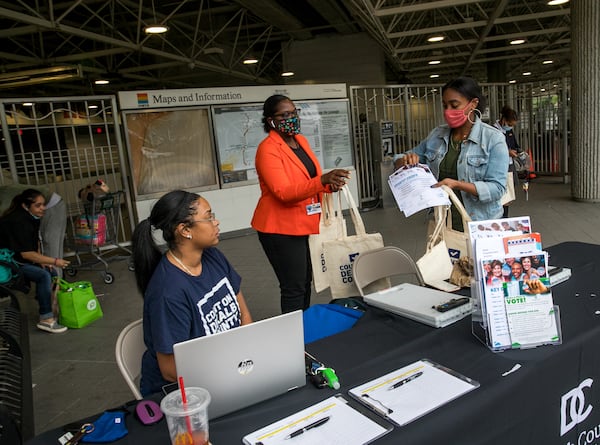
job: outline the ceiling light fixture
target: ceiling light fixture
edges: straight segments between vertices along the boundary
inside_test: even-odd
[[[168,27],[163,24],[159,23],[156,16],[156,12],[154,4],[154,0],[152,0],[152,6],[153,16],[154,18],[153,23],[149,25],[144,28],[144,32],[147,34],[160,34],[165,33],[168,31]]]
[[[281,73],[281,76],[284,77],[290,77],[295,75],[296,74],[292,71],[285,71]]]
[[[439,78],[440,75],[438,74],[432,74],[428,77],[433,78]]]
[[[254,57],[247,57],[247,58],[243,60],[243,64],[248,65],[254,64],[258,63],[258,59]]]
[[[552,64],[553,62],[553,60],[545,60],[541,63],[546,64]]]
[[[154,24],[155,25],[149,25],[144,28],[144,32],[147,34],[160,34],[165,33],[167,32],[169,28],[167,26]]]
[[[519,45],[525,43],[525,40],[523,39],[517,39],[510,41],[510,44],[513,45]]]
[[[441,61],[439,60],[432,60],[427,63],[430,65],[436,65],[441,63]]]
[[[569,0],[551,0],[547,2],[547,5],[552,6],[554,6],[564,4],[569,2]]]
[[[512,84],[516,83],[517,81],[513,79],[514,80],[509,80],[509,83]]]
[[[34,105],[33,104],[32,102],[24,102],[22,105],[26,107],[30,107]]]
[[[97,81],[96,79],[94,83],[97,85],[106,85],[110,83],[110,81],[105,79],[98,79]]]
[[[532,74],[531,72],[523,72],[522,75],[524,76],[528,76]]]
[[[439,35],[434,35],[436,36],[432,36],[427,39],[428,42],[433,43],[443,41],[445,38],[445,36]]]

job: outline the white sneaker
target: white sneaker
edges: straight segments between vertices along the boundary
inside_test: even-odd
[[[39,321],[37,325],[36,325],[38,329],[48,332],[53,333],[61,333],[66,332],[68,328],[65,326],[59,324],[56,320],[50,321],[46,321],[40,320],[42,321]]]

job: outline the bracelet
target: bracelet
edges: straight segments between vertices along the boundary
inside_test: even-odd
[[[54,260],[54,264],[56,267],[58,260],[58,258],[55,258]]]

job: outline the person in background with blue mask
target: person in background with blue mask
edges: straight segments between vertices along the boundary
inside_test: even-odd
[[[513,158],[517,158],[522,150],[517,141],[514,131],[514,127],[518,120],[518,113],[507,105],[502,108],[500,119],[495,122],[494,126],[502,132],[505,136],[509,154],[508,171],[513,173],[513,180],[515,183],[515,191],[517,188],[518,176],[514,165]],[[507,218],[509,215],[509,205],[503,205],[503,218]]]
[[[14,197],[9,208],[5,211],[0,219],[0,248],[7,248],[13,251],[15,255],[15,261],[20,265],[20,269],[25,279],[36,283],[36,298],[39,304],[39,321],[36,328],[52,333],[66,332],[67,328],[59,324],[52,308],[52,277],[56,275],[56,268],[64,268],[71,263],[65,259],[46,256],[41,253],[40,219],[45,215],[45,198],[40,191],[33,189],[26,189],[20,194]]]
[[[473,221],[501,218],[502,212],[501,199],[506,189],[508,154],[505,139],[501,133],[481,120],[482,111],[485,110],[485,99],[478,83],[470,77],[458,77],[442,87],[442,102],[446,124],[437,127],[417,146],[411,150],[394,156],[394,165],[396,169],[408,165],[427,164],[439,182],[434,187],[445,185],[451,188],[462,202],[467,212]],[[463,231],[462,219],[454,205],[452,211],[453,228]]]

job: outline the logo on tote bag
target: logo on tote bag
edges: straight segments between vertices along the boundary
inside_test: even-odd
[[[355,252],[357,253],[352,253],[348,255],[348,257],[350,264],[346,264],[340,265],[340,272],[343,284],[344,283],[350,283],[353,281],[352,270],[352,264],[357,256],[359,255],[359,252]]]
[[[87,309],[90,311],[94,311],[96,309],[97,305],[96,300],[89,300],[87,304]]]

